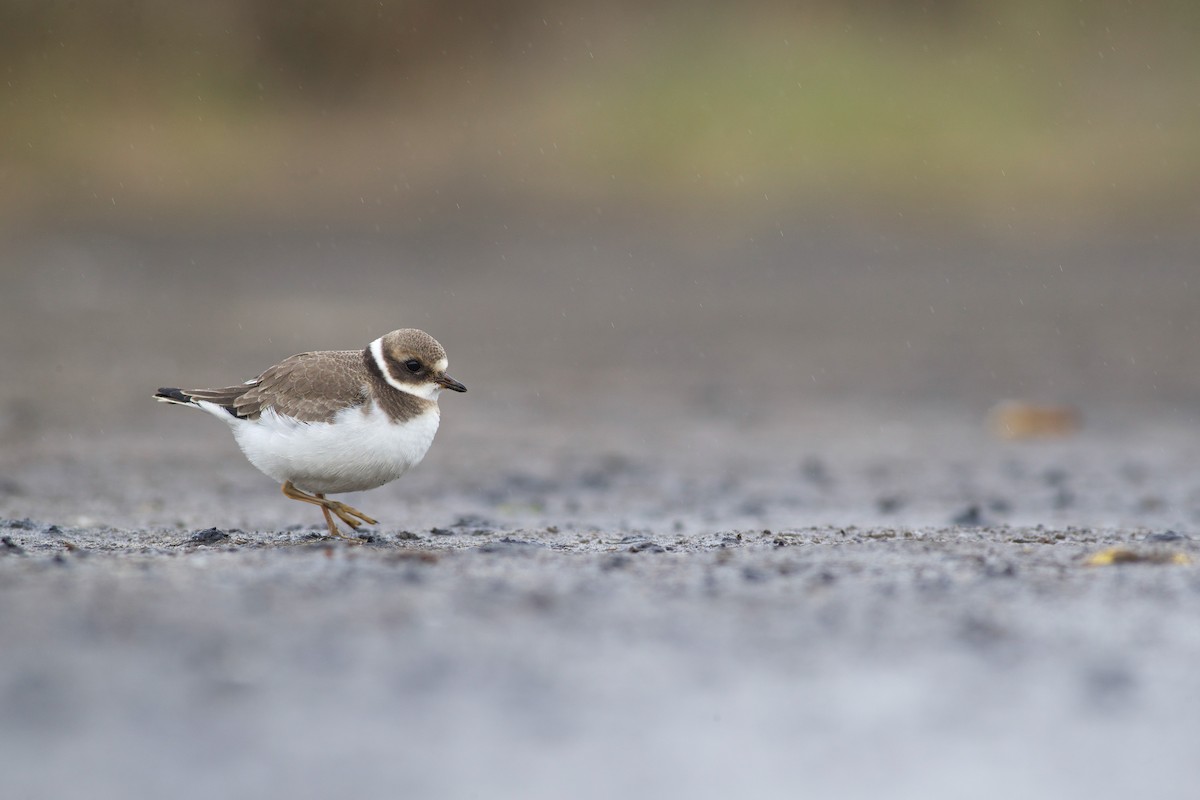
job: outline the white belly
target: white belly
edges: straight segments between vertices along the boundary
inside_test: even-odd
[[[282,483],[289,480],[302,489],[315,493],[335,493],[373,489],[398,478],[422,460],[432,442],[441,417],[436,406],[417,417],[402,423],[392,423],[383,412],[372,405],[366,414],[360,409],[347,409],[338,413],[333,423],[303,423],[267,410],[256,420],[240,420],[232,425],[236,440],[249,461],[262,472]]]

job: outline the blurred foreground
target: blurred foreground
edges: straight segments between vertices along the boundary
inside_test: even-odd
[[[489,235],[396,240],[345,234],[203,238],[94,235],[28,239],[18,253],[30,270],[0,300],[4,364],[0,473],[0,794],[22,798],[323,797],[337,791],[414,797],[727,796],[960,797],[1124,798],[1137,791],[1182,799],[1200,777],[1190,747],[1196,736],[1200,497],[1191,241],[1111,241],[1053,251],[946,237],[933,242],[860,231],[748,238],[719,249],[600,223],[567,237],[513,224]],[[443,428],[426,461],[397,484],[345,498],[381,520],[364,546],[320,541],[321,517],[250,468],[216,419],[151,401],[160,383],[222,383],[247,377],[298,349],[359,346],[399,324],[435,332],[470,393],[443,398]],[[985,430],[985,412],[1004,396],[1065,403],[1084,412],[1076,434],[1049,441],[1004,441]],[[1088,566],[1114,545],[1149,560]]]

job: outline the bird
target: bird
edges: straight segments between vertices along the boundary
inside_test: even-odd
[[[203,410],[228,424],[240,449],[254,467],[281,483],[284,496],[321,507],[330,536],[353,540],[339,531],[334,516],[357,533],[361,524],[378,525],[376,520],[347,504],[325,497],[329,494],[374,489],[399,478],[422,460],[432,443],[440,422],[439,395],[442,390],[466,392],[466,387],[446,373],[448,362],[443,345],[421,329],[397,329],[374,340],[362,350],[316,351],[292,355],[240,385],[211,389],[158,388],[154,400]]]

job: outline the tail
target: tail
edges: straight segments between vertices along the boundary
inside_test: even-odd
[[[160,402],[183,405],[198,406],[193,397],[177,388],[159,388],[153,397]]]
[[[240,419],[236,405],[237,398],[245,392],[245,387],[234,387],[227,389],[198,389],[185,391],[177,388],[166,387],[158,389],[153,398],[160,402],[181,405],[200,409],[223,418],[227,415],[235,419]]]

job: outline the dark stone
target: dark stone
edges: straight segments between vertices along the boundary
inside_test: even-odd
[[[1005,498],[998,497],[990,500],[988,504],[989,510],[998,514],[1006,514],[1010,512],[1012,508],[1011,503]]]
[[[1015,577],[1017,573],[1017,569],[1014,563],[1010,562],[995,563],[993,562],[987,562],[984,567],[984,576],[991,578],[1008,578]]]
[[[1100,709],[1112,711],[1130,702],[1137,689],[1137,680],[1135,674],[1122,664],[1096,664],[1085,670],[1081,676],[1085,697]]]
[[[1191,539],[1190,537],[1172,530],[1151,533],[1146,535],[1145,540],[1147,542],[1163,543],[1168,542],[1174,542]]]
[[[1163,510],[1167,505],[1164,499],[1155,495],[1145,495],[1138,500],[1137,505],[1138,512],[1155,512]]]
[[[395,536],[396,540],[407,541],[420,540],[422,537],[415,533],[408,531],[400,531]]]
[[[26,553],[25,549],[18,544],[9,536],[0,537],[0,548],[2,548],[3,552],[18,555],[23,555]]]
[[[203,545],[211,545],[226,541],[230,538],[228,533],[214,527],[200,531],[192,535],[189,540],[191,543]]]
[[[767,504],[762,498],[752,498],[743,501],[737,507],[737,512],[743,516],[760,517],[765,516],[767,509]]]
[[[1006,639],[1009,635],[1005,628],[993,620],[970,615],[962,620],[959,627],[959,636],[966,642],[977,647],[986,647],[994,645]]]
[[[742,576],[745,581],[758,583],[766,580],[768,576],[762,570],[752,567],[745,567],[742,571]]]
[[[628,552],[635,553],[649,552],[650,553],[661,553],[666,551],[665,547],[659,544],[649,541],[644,540],[633,544],[628,548]]]
[[[477,515],[462,515],[449,527],[456,528],[481,528],[494,527],[492,522]]]
[[[977,505],[971,505],[953,518],[951,522],[954,526],[973,527],[978,527],[984,524],[980,507]]]
[[[1139,463],[1127,462],[1119,467],[1119,474],[1128,482],[1135,485],[1142,485],[1147,479],[1148,475],[1148,471],[1145,466]]]
[[[491,553],[519,554],[529,552],[536,549],[541,549],[546,547],[539,543],[505,537],[499,540],[482,544],[476,549],[480,552]]]
[[[1066,470],[1059,468],[1049,468],[1043,472],[1042,479],[1048,486],[1057,487],[1064,485],[1068,477]]]
[[[821,488],[828,488],[832,483],[832,479],[823,461],[815,456],[809,456],[802,461],[800,468],[800,472],[803,478],[811,484]]]
[[[613,474],[600,470],[589,470],[581,475],[579,479],[580,485],[584,488],[594,490],[606,490],[611,488],[613,484]]]
[[[890,514],[899,510],[904,504],[904,499],[897,496],[885,496],[877,499],[876,504],[877,510],[882,514]]]

